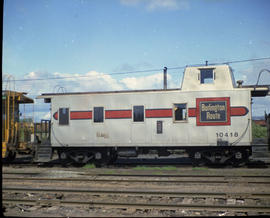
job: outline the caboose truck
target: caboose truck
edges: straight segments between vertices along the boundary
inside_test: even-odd
[[[251,129],[251,96],[265,96],[269,94],[269,86],[245,87],[240,83],[236,86],[231,68],[227,65],[214,65],[212,66],[186,67],[184,72],[181,89],[166,89],[123,91],[68,93],[54,93],[42,94],[36,98],[43,99],[45,103],[51,103],[51,144],[51,148],[57,151],[62,161],[71,161],[79,163],[86,163],[92,161],[97,164],[113,162],[118,157],[135,157],[141,154],[155,151],[160,156],[166,156],[179,149],[186,151],[194,164],[211,163],[239,164],[247,161],[251,153],[252,136]]]

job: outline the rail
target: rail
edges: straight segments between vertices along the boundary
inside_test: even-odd
[[[64,178],[62,177],[58,178],[50,177],[12,177],[14,176],[7,177],[4,172],[2,179],[3,181],[7,180],[12,181],[40,181],[63,182],[92,182],[115,183],[113,182],[122,183],[126,183],[124,182],[133,183],[174,183],[195,184],[199,183],[210,184],[225,184],[234,183],[251,184],[266,185],[270,185],[269,176],[245,176],[241,177],[231,176],[223,176],[225,177],[217,176],[197,176],[193,177],[192,175],[183,177],[181,175],[181,179],[176,179],[173,177],[168,176],[167,178],[157,176],[154,180],[152,175],[151,177],[144,176],[139,176],[142,178],[131,178],[134,176],[124,176],[117,178],[113,178],[110,176],[103,176],[81,177],[72,178],[68,177]]]
[[[238,193],[204,192],[192,192],[162,191],[150,190],[152,191],[122,190],[110,190],[102,189],[104,190],[96,189],[66,189],[44,188],[29,188],[21,187],[23,188],[13,187],[2,187],[2,192],[6,192],[25,193],[27,192],[32,193],[59,193],[82,194],[90,194],[95,195],[99,194],[99,195],[103,194],[112,195],[128,195],[143,196],[147,195],[165,197],[163,196],[176,197],[214,197],[225,198],[229,197],[240,198],[250,199],[259,198],[270,198],[270,193],[261,192],[263,193]]]
[[[266,206],[260,205],[223,205],[201,204],[179,204],[157,203],[138,203],[116,202],[94,201],[87,201],[55,200],[35,200],[19,199],[3,198],[2,201],[3,204],[15,204],[34,205],[53,206],[51,205],[72,206],[79,206],[102,207],[126,208],[143,208],[164,210],[165,209],[172,210],[184,208],[186,210],[197,210],[220,211],[227,210],[234,211],[240,211],[245,212],[249,211],[261,213],[259,212],[270,212],[270,208]]]

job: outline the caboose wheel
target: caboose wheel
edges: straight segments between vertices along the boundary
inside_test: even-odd
[[[233,156],[230,160],[230,164],[234,167],[238,167],[239,165],[246,164],[248,162],[248,158],[249,156],[248,151],[242,150],[239,150],[235,151],[235,152]]]
[[[79,164],[85,164],[90,161],[93,157],[93,154],[90,152],[86,150],[77,150],[79,151],[74,151],[69,153],[69,155],[72,159],[74,161]]]
[[[62,163],[69,163],[84,164],[88,163],[90,160],[94,158],[94,154],[91,152],[87,150],[83,149],[70,149],[68,150],[62,150],[58,151],[58,155],[61,162]]]
[[[62,167],[67,167],[70,161],[67,159],[67,156],[65,151],[59,151],[58,149],[58,157],[61,163]]]
[[[196,167],[197,166],[201,166],[205,164],[204,160],[202,156],[202,153],[199,151],[195,151],[197,152],[193,152],[189,154],[189,158],[190,157],[192,162],[192,166]]]
[[[97,167],[102,167],[108,165],[113,161],[112,158],[112,152],[108,149],[101,149],[103,150],[96,151],[95,156],[94,163],[96,166]]]

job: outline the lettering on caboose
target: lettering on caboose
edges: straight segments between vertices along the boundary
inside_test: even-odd
[[[207,122],[220,121],[225,122],[226,120],[226,102],[222,101],[223,102],[201,102],[201,111],[200,109],[201,117],[200,115],[201,120],[199,121]]]

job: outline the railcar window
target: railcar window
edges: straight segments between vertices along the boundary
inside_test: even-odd
[[[186,104],[174,104],[174,120],[177,121],[182,121],[187,119],[187,113]]]
[[[104,108],[102,107],[94,107],[94,122],[96,123],[100,123],[104,122]]]
[[[136,122],[143,122],[144,120],[144,106],[133,106],[133,121]]]
[[[213,69],[200,69],[200,80],[201,84],[206,84],[213,83],[214,81],[214,76]]]
[[[69,108],[59,108],[59,125],[68,125],[69,123]]]

